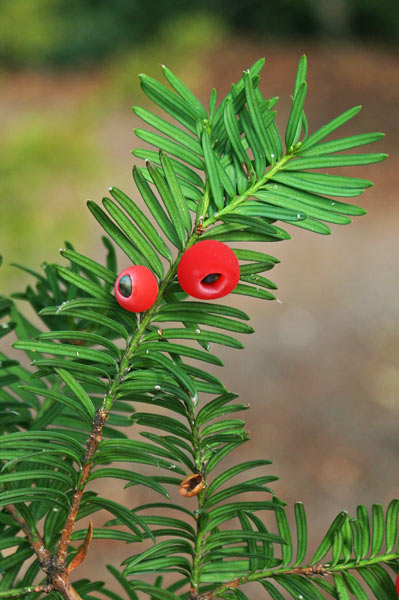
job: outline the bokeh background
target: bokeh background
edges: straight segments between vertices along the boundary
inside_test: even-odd
[[[139,87],[137,75],[141,72],[160,78],[160,64],[165,63],[206,103],[212,86],[225,93],[246,67],[263,55],[267,60],[260,85],[266,97],[280,96],[278,122],[282,131],[290,109],[290,99],[298,58],[305,52],[309,58],[309,92],[305,107],[312,131],[351,106],[363,104],[363,111],[343,130],[347,134],[384,130],[388,136],[373,149],[391,154],[387,162],[351,170],[353,175],[370,178],[376,185],[357,200],[369,213],[346,227],[334,226],[332,236],[324,237],[291,228],[292,240],[265,249],[283,261],[270,275],[279,286],[279,302],[253,301],[232,295],[230,302],[249,311],[256,332],[244,340],[246,351],[224,350],[225,369],[218,375],[252,407],[245,417],[253,437],[245,450],[249,458],[269,458],[275,462],[270,471],[282,478],[273,488],[289,504],[301,499],[307,505],[313,546],[320,539],[331,519],[343,508],[353,513],[358,503],[387,502],[398,495],[399,423],[399,282],[398,275],[399,9],[396,0],[207,0],[199,3],[192,0],[1,0],[0,9],[0,111],[2,127],[0,142],[0,247],[5,263],[0,271],[0,293],[10,293],[25,287],[29,276],[9,265],[14,261],[35,269],[44,261],[59,261],[58,250],[68,238],[78,250],[102,260],[99,228],[84,205],[87,198],[99,201],[111,184],[137,198],[131,175],[133,160],[130,152],[138,143],[132,131],[137,124],[130,106],[148,103]],[[96,541],[80,576],[107,577],[100,565],[123,558],[131,550],[116,543]],[[142,489],[104,491],[133,506],[149,499]]]

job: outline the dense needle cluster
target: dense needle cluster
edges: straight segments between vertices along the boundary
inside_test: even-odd
[[[234,414],[247,409],[205,366],[223,364],[213,350],[217,344],[239,349],[244,345],[235,335],[252,333],[248,315],[239,307],[240,295],[273,301],[276,286],[265,274],[280,261],[251,242],[267,244],[290,239],[288,227],[328,235],[331,224],[343,225],[366,212],[350,202],[372,184],[366,179],[333,173],[331,169],[378,162],[386,158],[383,153],[346,152],[382,139],[380,132],[338,137],[334,132],[361,110],[353,107],[310,134],[304,108],[306,93],[306,58],[300,58],[284,142],[275,124],[276,97],[263,98],[259,74],[265,61],[256,62],[219,102],[215,89],[206,108],[168,68],[162,67],[166,85],[142,74],[142,90],[156,105],[155,113],[137,107],[133,110],[150,128],[136,129],[137,136],[155,149],[136,149],[133,154],[146,162],[132,171],[138,191],[136,201],[114,186],[101,206],[90,200],[88,208],[105,232],[106,264],[83,255],[67,242],[61,254],[68,264],[45,264],[41,273],[27,269],[36,281],[22,292],[0,298],[1,336],[15,330],[14,348],[26,352],[20,362],[0,355],[0,598],[136,600],[144,596],[157,600],[246,600],[247,583],[256,582],[262,595],[273,600],[294,599],[390,600],[396,595],[393,573],[398,572],[398,500],[392,500],[386,510],[376,503],[370,511],[360,504],[354,517],[342,511],[333,521],[317,549],[309,552],[307,517],[302,503],[294,504],[295,536],[291,533],[285,505],[268,486],[278,478],[266,471],[270,460],[240,460],[226,469],[222,461],[249,439],[244,422]],[[79,567],[89,552],[96,552],[97,539],[128,543],[123,565],[107,567],[120,586],[118,594],[100,580],[88,581]],[[120,480],[127,486],[147,486],[156,499],[149,504],[124,506],[114,498]],[[26,301],[40,318],[40,327],[25,316],[16,300]],[[110,515],[99,527],[81,521],[102,509]],[[105,497],[96,492],[96,479],[107,478],[112,482]],[[211,301],[230,293],[237,299],[233,306]],[[125,269],[116,265],[120,252]]]

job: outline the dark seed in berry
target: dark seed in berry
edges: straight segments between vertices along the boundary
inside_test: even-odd
[[[221,278],[221,273],[211,273],[207,275],[201,280],[201,283],[205,284],[209,284],[207,285],[214,283],[219,280],[220,276]]]
[[[125,275],[120,279],[119,284],[119,290],[122,295],[123,296],[127,298],[131,295],[132,291],[132,283],[131,279],[129,275]]]

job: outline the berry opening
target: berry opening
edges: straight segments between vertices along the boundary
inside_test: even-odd
[[[119,284],[119,290],[122,296],[126,298],[127,298],[131,295],[132,291],[132,282],[130,276],[126,274],[120,279]]]
[[[221,275],[221,273],[211,273],[207,275],[201,280],[201,283],[206,285],[210,285],[214,283],[220,279]]]
[[[209,300],[223,297],[230,293],[237,286],[240,275],[240,269],[238,260],[232,249],[225,244],[216,240],[201,240],[186,250],[183,254],[177,268],[177,277],[182,288],[186,293],[195,298]]]

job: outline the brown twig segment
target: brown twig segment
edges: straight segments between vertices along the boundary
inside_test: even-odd
[[[189,593],[188,600],[210,600],[214,597],[211,591],[207,592],[203,594],[198,594],[198,592],[194,589],[196,588],[191,588]]]
[[[33,532],[26,522],[18,513],[14,505],[7,505],[6,508],[17,522],[25,534],[32,548],[35,552],[38,558],[41,568],[47,575],[50,581],[43,586],[37,586],[37,590],[32,585],[29,592],[38,591],[50,592],[55,589],[61,593],[65,600],[83,600],[72,586],[69,580],[69,575],[65,566],[60,564],[57,557],[52,557],[50,553],[45,547],[43,539],[35,529]],[[11,590],[9,595],[4,598],[16,598],[24,594],[14,593],[13,595]],[[0,595],[0,598],[4,597]],[[18,590],[13,591],[18,592]]]
[[[53,585],[56,590],[59,591],[65,600],[82,600],[81,596],[75,590],[69,580],[69,576],[65,569],[63,572],[52,576]]]
[[[202,235],[205,230],[205,229],[202,223],[199,223],[195,230],[195,233],[199,235],[199,236]]]
[[[330,574],[330,572],[326,566],[322,565],[314,565],[309,567],[297,567],[292,570],[287,572],[286,574],[295,574],[304,575],[310,577],[315,576],[319,576],[323,577]]]
[[[79,510],[84,488],[91,470],[93,457],[101,440],[103,427],[108,417],[108,411],[101,408],[97,410],[93,423],[91,434],[88,440],[81,474],[79,482],[74,494],[70,510],[59,542],[57,554],[57,560],[60,565],[65,565],[67,552],[77,515]]]
[[[25,596],[30,593],[46,592],[47,593],[51,592],[54,588],[52,584],[48,583],[49,584],[34,585],[22,588],[11,590],[4,592],[0,592],[0,600],[9,600],[20,597]]]
[[[39,586],[37,590],[32,586],[29,591],[40,591],[49,592],[53,590],[59,591],[65,600],[81,600],[80,596],[73,587],[69,579],[70,572],[81,564],[87,554],[91,542],[93,529],[92,523],[90,522],[86,536],[76,555],[68,567],[66,565],[66,558],[71,536],[79,509],[85,485],[91,470],[93,457],[101,440],[103,427],[108,417],[108,411],[102,408],[97,411],[94,419],[90,436],[88,440],[79,481],[74,493],[69,513],[61,537],[56,555],[52,556],[45,546],[44,541],[36,529],[32,529],[20,515],[14,505],[6,505],[7,509],[25,534],[32,548],[36,553],[42,570],[48,575],[49,583],[43,586]],[[10,591],[9,598],[18,597],[18,593],[12,595]]]
[[[15,506],[13,505],[6,505],[5,507],[7,510],[9,512],[25,534],[28,540],[38,559],[43,571],[48,564],[51,558],[51,554],[45,547],[44,541],[40,535],[37,530],[32,530],[30,526],[26,522],[23,517],[19,515]]]
[[[209,591],[202,594],[198,594],[198,592],[195,588],[191,587],[189,595],[187,600],[213,600],[218,598],[217,591],[219,590]],[[241,579],[237,578],[233,580],[224,584],[220,587],[227,588],[237,588],[241,584],[245,582]]]

